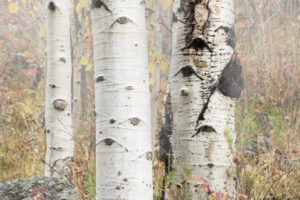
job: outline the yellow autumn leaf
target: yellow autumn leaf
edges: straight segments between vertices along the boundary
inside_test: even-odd
[[[44,27],[40,29],[38,34],[39,34],[40,39],[41,38],[45,36],[46,34],[46,28]]]
[[[297,20],[300,21],[300,15],[298,15]]]
[[[81,13],[81,9],[82,7],[80,3],[78,3],[75,9],[77,13],[78,17],[78,20],[81,20],[82,14]]]
[[[169,62],[167,61],[163,61],[160,66],[160,68],[162,72],[166,72],[167,71],[169,66]]]
[[[174,0],[161,0],[161,3],[163,10],[166,10],[172,5],[173,1]]]
[[[149,79],[149,84],[152,85],[153,83],[153,78],[151,76]]]
[[[162,59],[162,55],[160,53],[156,53],[154,54],[152,60],[153,58],[154,62],[160,62]]]
[[[89,3],[89,0],[80,0],[80,2],[79,2],[82,6],[83,7],[88,7]]]
[[[9,12],[12,13],[16,13],[17,12],[19,8],[17,4],[15,3],[11,3],[9,6]]]
[[[88,64],[86,68],[85,67],[85,71],[90,71],[92,68],[92,64]]]
[[[26,0],[21,0],[21,1],[24,5],[26,2]]]
[[[145,7],[148,9],[151,9],[152,7],[152,2],[151,4],[150,0],[147,0],[146,3]]]
[[[8,2],[11,2],[13,0],[8,0]]]
[[[155,67],[153,63],[149,63],[148,70],[149,68],[149,73],[152,73],[153,72]]]
[[[80,62],[81,65],[88,65],[89,62],[87,57],[86,56],[82,56],[84,57],[81,57]]]

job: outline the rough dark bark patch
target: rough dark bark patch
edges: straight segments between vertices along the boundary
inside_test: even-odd
[[[167,174],[171,168],[172,170],[172,147],[171,145],[169,136],[172,135],[173,117],[172,109],[171,104],[171,96],[169,93],[168,96],[167,96],[164,108],[165,110],[165,124],[163,124],[161,130],[159,134],[159,160],[164,162],[165,164],[165,170]]]
[[[223,71],[218,84],[217,87],[212,87],[210,95],[208,99],[204,105],[202,110],[199,115],[197,124],[197,126],[200,120],[205,120],[204,116],[209,104],[210,100],[210,99],[216,88],[218,88],[221,93],[225,96],[227,96],[233,98],[239,98],[241,95],[241,93],[244,88],[244,83],[242,75],[242,68],[237,53],[235,53],[232,57],[231,61],[228,64]]]
[[[218,86],[217,86],[221,93],[225,96],[231,97],[234,98],[239,98],[241,95],[241,93],[244,88],[244,83],[242,75],[242,68],[240,62],[240,58],[239,60],[238,56],[236,52],[232,57],[231,61],[229,63],[225,68],[221,76]]]
[[[231,46],[234,50],[236,46],[236,37],[234,27],[233,28],[229,30],[229,32],[228,37],[226,41],[227,45]]]
[[[203,107],[203,108],[200,113],[197,121],[197,126],[200,120],[205,120],[205,119],[204,115],[207,109],[208,109],[208,105],[210,101],[210,99],[213,93],[214,93],[216,89],[215,85],[210,91],[210,94],[206,102]]]
[[[106,10],[109,12],[113,12],[108,8],[108,6],[101,1],[103,0],[92,0],[91,7],[91,9],[97,8],[101,8],[103,6],[105,9]]]
[[[4,183],[0,183],[0,200],[14,200],[31,199],[35,199],[39,197],[43,197],[43,199],[47,199],[64,200],[73,199],[75,200],[80,198],[74,186],[65,181],[66,180],[50,177],[35,177],[31,178],[28,178],[12,180]]]
[[[188,33],[189,32],[186,37],[186,41],[187,47],[183,49],[193,48],[197,51],[202,50],[206,47],[211,53],[212,51],[213,50],[209,47],[207,42],[205,38],[201,38],[209,22],[209,17],[211,13],[211,12],[208,5],[209,2],[205,0],[196,0],[194,1],[181,1],[182,6],[186,6],[187,8],[188,9],[183,9],[185,14],[185,19],[184,19],[186,27],[185,27]],[[198,13],[203,13],[199,16]]]

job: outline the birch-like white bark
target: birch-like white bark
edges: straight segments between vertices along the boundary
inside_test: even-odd
[[[150,105],[148,78],[146,33],[145,28],[145,1],[141,0],[93,0],[91,6],[92,21],[94,44],[94,57],[96,120],[96,200],[102,200],[115,199],[138,200],[143,199],[148,200],[152,200],[152,161],[151,138]]]
[[[46,155],[45,175],[48,176],[63,177],[68,175],[71,171],[70,163],[73,157],[74,151],[74,145],[72,129],[71,102],[71,81],[72,71],[71,60],[70,37],[69,5],[67,0],[46,0],[47,20],[47,71],[46,90],[45,113],[46,137],[47,146]]]
[[[224,85],[220,85],[220,80],[226,66],[231,66],[235,46],[233,40],[234,34],[234,25],[233,0],[175,0],[173,7],[174,17],[172,31],[172,51],[171,66],[169,75],[170,97],[170,103],[173,115],[172,133],[169,137],[171,142],[173,162],[172,166],[175,170],[175,181],[179,182],[185,170],[189,169],[194,178],[189,187],[192,199],[206,199],[210,193],[227,191],[227,194],[230,198],[235,199],[235,171],[232,162],[233,145],[235,141],[234,126],[234,98],[224,96],[223,93],[230,93],[230,91],[224,91]],[[210,191],[201,187],[203,183],[202,179],[206,180],[210,188]],[[222,94],[219,90],[223,90]]]

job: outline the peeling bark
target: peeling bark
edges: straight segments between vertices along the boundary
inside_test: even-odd
[[[223,192],[225,187],[230,198],[235,199],[235,174],[232,160],[233,146],[235,141],[234,126],[234,110],[235,98],[239,97],[243,86],[240,63],[234,52],[235,46],[233,0],[175,0],[173,6],[174,17],[172,34],[172,55],[169,79],[170,99],[174,122],[171,127],[170,144],[172,148],[173,168],[175,168],[175,176],[174,181],[181,182],[180,178],[184,170],[189,169],[196,180],[190,183],[189,189],[193,199],[207,199],[208,193]],[[201,181],[197,177],[203,177],[211,187],[210,191],[197,188]]]
[[[73,154],[74,143],[72,139],[73,134],[72,132],[71,101],[71,79],[72,73],[70,41],[70,33],[69,10],[68,1],[64,0],[65,1],[47,1],[47,59],[47,80],[45,108],[46,143],[47,142],[45,173],[46,176],[63,177],[68,176],[71,171],[71,162],[73,158]]]
[[[150,109],[150,103],[147,64],[147,50],[145,24],[145,6],[141,0],[111,0],[99,1],[93,0],[91,7],[92,21],[94,44],[94,55],[96,119],[96,127],[97,131],[96,140],[96,182],[97,200],[119,199],[138,200],[142,198],[148,200],[152,200],[153,196],[152,191],[152,163]]]

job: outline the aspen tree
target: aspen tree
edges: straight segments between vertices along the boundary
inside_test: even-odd
[[[239,97],[243,86],[243,81],[241,77],[241,67],[235,51],[234,16],[234,9],[233,0],[174,0],[173,7],[172,48],[171,65],[169,75],[169,99],[167,103],[170,109],[168,119],[173,119],[167,126],[171,126],[171,130],[167,134],[170,140],[170,146],[172,154],[172,167],[175,171],[174,182],[181,184],[183,174],[190,176],[189,192],[187,196],[192,199],[207,199],[208,194],[220,192],[228,195],[230,199],[235,199],[235,171],[233,163],[233,147],[235,140],[234,111],[235,99]]]
[[[152,178],[152,155],[151,144],[150,99],[149,94],[147,52],[145,24],[145,1],[139,0],[93,0],[91,3],[91,9],[94,45],[95,100],[96,126],[96,199],[123,199],[138,200],[142,199],[149,200],[153,199]]]
[[[69,174],[71,169],[70,162],[72,161],[74,152],[74,145],[72,129],[71,102],[71,83],[72,69],[71,60],[70,37],[69,1],[65,0],[46,0],[47,18],[47,71],[46,90],[45,113],[46,137],[47,146],[46,155],[45,176],[63,177]]]

